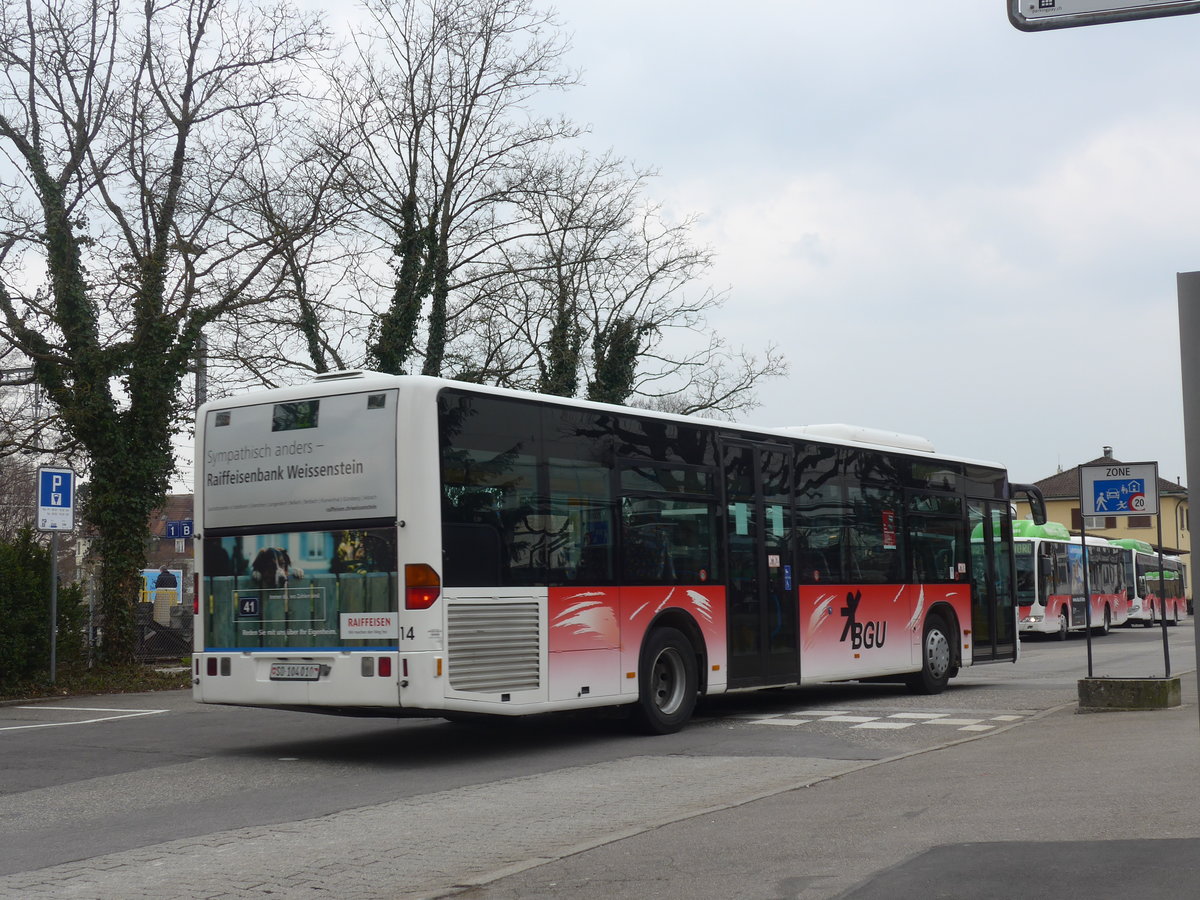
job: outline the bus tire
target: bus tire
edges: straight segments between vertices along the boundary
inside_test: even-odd
[[[1056,634],[1057,639],[1061,641],[1067,640],[1069,633],[1069,622],[1065,613],[1060,613],[1059,620],[1059,628]]]
[[[1101,626],[1097,629],[1097,633],[1102,636],[1110,634],[1112,626],[1111,625],[1111,615],[1110,608],[1106,605],[1104,609],[1102,622]]]
[[[940,693],[946,688],[953,668],[953,645],[949,630],[941,616],[934,614],[927,617],[924,625],[921,646],[922,667],[920,671],[909,676],[906,680],[906,684],[912,693],[929,695]]]
[[[679,731],[690,717],[697,701],[698,681],[698,666],[695,651],[687,637],[676,628],[665,627],[654,630],[648,637],[641,651],[639,666],[639,696],[634,710],[633,721],[638,731],[648,734],[667,734]]]

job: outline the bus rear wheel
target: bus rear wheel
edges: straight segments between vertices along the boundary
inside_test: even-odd
[[[642,649],[639,667],[639,696],[634,712],[634,723],[639,731],[649,734],[667,734],[677,732],[688,721],[696,704],[698,687],[698,666],[694,649],[685,635],[675,628],[663,627],[652,632]]]
[[[906,684],[911,692],[919,694],[934,694],[942,692],[946,687],[953,670],[953,652],[949,629],[939,615],[930,615],[925,622],[921,646],[922,670],[907,677]]]
[[[1059,628],[1056,634],[1058,640],[1063,641],[1067,640],[1069,633],[1069,623],[1065,613],[1061,613],[1059,617]]]

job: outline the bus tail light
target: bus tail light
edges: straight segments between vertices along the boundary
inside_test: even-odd
[[[421,610],[430,608],[437,600],[440,595],[440,578],[432,567],[426,564],[405,564],[405,608],[411,610]]]
[[[198,617],[200,614],[200,572],[192,572],[192,615]]]
[[[392,673],[392,660],[388,657],[380,657],[378,661],[378,675],[381,677],[391,677]]]

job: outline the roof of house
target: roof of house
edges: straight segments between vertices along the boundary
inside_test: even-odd
[[[1047,499],[1077,499],[1080,494],[1080,468],[1086,466],[1120,465],[1124,462],[1115,458],[1108,452],[1107,454],[1035,482],[1035,486],[1039,488]],[[1157,483],[1159,496],[1168,495],[1187,497],[1187,489],[1179,483],[1159,477]]]

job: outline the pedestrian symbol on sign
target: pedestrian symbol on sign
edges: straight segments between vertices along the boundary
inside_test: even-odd
[[[1124,479],[1120,480],[1098,480],[1094,482],[1095,510],[1099,513],[1126,513],[1138,511],[1132,502],[1133,498],[1140,497],[1140,508],[1145,509],[1145,482],[1141,479]]]

